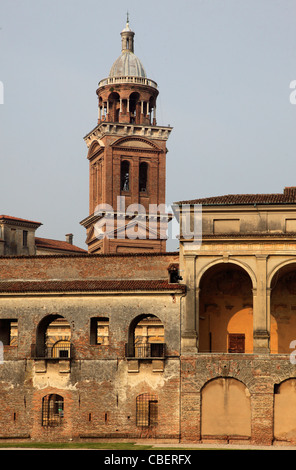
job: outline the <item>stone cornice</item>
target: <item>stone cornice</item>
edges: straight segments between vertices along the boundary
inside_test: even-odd
[[[122,123],[102,122],[97,126],[84,137],[87,147],[89,148],[93,141],[98,140],[107,135],[113,135],[119,137],[136,137],[153,139],[158,140],[168,140],[172,127],[166,126],[148,126],[132,124]]]

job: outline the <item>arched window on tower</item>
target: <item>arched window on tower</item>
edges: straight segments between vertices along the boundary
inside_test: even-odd
[[[140,115],[140,108],[139,110],[140,102],[140,97],[139,93],[135,92],[132,92],[129,98],[130,122],[133,124],[137,124],[139,123]]]
[[[119,120],[120,101],[120,97],[118,93],[114,92],[113,92],[109,95],[108,99],[109,105],[109,121],[114,122],[118,122]]]
[[[139,168],[139,192],[147,192],[148,186],[147,188],[148,178],[148,164],[145,162],[141,162]]]
[[[156,125],[156,99],[153,97],[151,97],[149,101],[149,116],[150,124],[155,125]]]
[[[129,191],[130,189],[130,166],[128,161],[125,160],[121,162],[121,191]]]

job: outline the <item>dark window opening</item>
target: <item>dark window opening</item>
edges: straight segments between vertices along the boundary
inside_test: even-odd
[[[69,351],[67,350],[60,350],[59,355],[59,357],[69,357]]]
[[[109,121],[118,122],[119,114],[119,109],[120,97],[118,93],[114,92],[113,92],[109,95],[108,99],[109,105]]]
[[[135,92],[130,95],[130,102],[129,106],[130,114],[130,122],[133,123],[137,123],[137,121],[139,118],[139,116],[137,116],[137,111],[139,111],[139,101],[140,95],[137,93]]]
[[[17,345],[18,331],[18,324],[16,319],[0,319],[0,341],[1,341],[3,345],[15,346]]]
[[[179,269],[179,264],[175,263],[173,264],[171,264],[168,268],[169,278],[169,282],[172,283],[178,283],[183,278],[180,276]]]
[[[148,164],[145,162],[141,162],[139,168],[139,191],[142,192],[147,192],[148,173]]]
[[[130,177],[129,162],[127,161],[122,161],[121,164],[121,191],[129,191],[130,189]]]
[[[64,414],[64,400],[62,396],[55,394],[51,394],[44,397],[42,401],[42,426],[57,426],[61,425]]]
[[[27,247],[28,245],[28,231],[24,230],[23,233],[23,247]]]
[[[136,425],[142,427],[152,427],[158,425],[158,401],[156,396],[153,394],[146,393],[148,394],[142,394],[137,397],[136,402]]]
[[[109,319],[104,317],[92,317],[90,323],[90,344],[105,345],[109,345]]]

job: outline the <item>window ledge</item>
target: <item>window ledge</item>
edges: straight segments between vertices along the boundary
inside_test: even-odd
[[[161,358],[141,358],[140,362],[138,358],[127,358],[128,360],[128,372],[131,373],[138,373],[140,370],[140,365],[141,361],[143,364],[143,359],[147,359],[147,362],[151,363],[153,372],[163,372],[164,370],[164,359],[163,357]]]
[[[35,373],[39,374],[41,373],[45,373],[47,372],[47,368],[48,362],[54,363],[53,362],[57,363],[58,372],[62,373],[62,374],[66,373],[70,373],[71,369],[70,362],[69,358],[33,358],[35,363]]]

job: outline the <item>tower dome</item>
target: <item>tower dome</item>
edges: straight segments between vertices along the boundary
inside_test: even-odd
[[[156,125],[156,101],[158,94],[157,83],[147,77],[145,70],[140,60],[134,53],[134,38],[135,34],[131,29],[127,18],[126,26],[121,32],[121,54],[113,64],[107,78],[100,80],[97,91],[98,99],[98,122],[104,121],[145,125]]]
[[[145,78],[147,77],[145,70],[141,62],[137,56],[133,52],[127,51],[121,52],[121,54],[112,66],[108,77],[119,77],[128,76],[132,77],[133,76]]]
[[[121,54],[113,64],[109,73],[109,77],[136,77],[147,78],[145,70],[140,60],[134,53],[134,36],[135,34],[130,28],[128,20],[127,19],[126,27],[122,30],[121,34],[122,42],[122,50]]]

